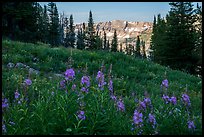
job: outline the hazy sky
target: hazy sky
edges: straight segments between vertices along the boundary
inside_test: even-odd
[[[140,21],[153,22],[153,18],[155,14],[156,15],[160,13],[162,17],[165,17],[168,12],[170,9],[169,2],[55,2],[57,6],[58,10],[59,14],[60,13],[64,12],[68,17],[72,14],[74,19],[74,23],[88,22],[89,12],[91,9],[92,13],[93,19],[95,23],[102,21],[110,21],[118,19],[119,20],[136,21]],[[42,7],[45,3],[47,6],[48,2],[39,2]],[[198,5],[202,5],[200,1]],[[196,6],[196,3],[193,4]]]

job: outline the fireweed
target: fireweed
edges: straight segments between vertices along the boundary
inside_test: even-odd
[[[5,97],[3,100],[2,98],[2,110],[4,108],[8,108],[9,106],[8,101]]]
[[[188,128],[193,130],[197,127],[194,125],[194,122],[189,120],[187,123],[188,124]]]
[[[15,95],[15,99],[18,99],[20,95],[18,91],[16,89]]]
[[[151,124],[153,128],[155,128],[156,122],[155,116],[153,114],[149,113],[148,117],[149,121]]]
[[[141,129],[140,130],[137,134],[140,135],[142,133],[142,129],[139,128],[141,128],[143,125],[143,114],[136,110],[135,109],[133,116],[133,121],[132,126],[133,126],[131,130],[134,131],[136,129]]]
[[[161,86],[166,87],[164,88],[168,88],[169,84],[168,86],[168,80],[166,78],[164,81],[163,79]]]
[[[120,98],[117,102],[117,109],[120,111],[124,112],[125,110],[125,106],[122,99]]]
[[[90,84],[90,80],[88,76],[83,76],[81,79],[81,84],[84,86],[81,88],[81,92],[82,91],[87,93],[89,90]]]
[[[98,71],[96,79],[98,82],[98,87],[100,90],[104,90],[104,85],[106,85],[106,82],[104,80],[104,74],[100,71]]]
[[[27,78],[29,79],[25,79],[24,83],[28,86],[30,86],[32,83],[31,79]]]
[[[174,105],[178,104],[177,103],[177,98],[175,96],[171,96],[173,97],[169,98],[169,102],[170,102]]]
[[[110,79],[108,84],[108,88],[112,95],[113,91],[113,83],[112,79]]]
[[[165,102],[167,105],[169,102],[169,97],[170,96],[166,95],[163,94],[162,98]]]
[[[81,110],[80,109],[77,113],[78,118],[81,120],[85,120],[86,119],[85,112]]]
[[[60,87],[61,89],[65,89],[66,83],[66,82],[67,81],[64,80],[60,81]]]
[[[75,75],[75,71],[71,68],[69,69],[67,69],[64,74],[65,75],[65,79],[68,81],[70,81],[74,79]]]
[[[187,106],[190,106],[191,104],[189,96],[185,93],[183,94],[182,95],[182,99],[183,103]]]

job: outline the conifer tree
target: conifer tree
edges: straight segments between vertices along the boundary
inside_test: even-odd
[[[195,22],[196,33],[195,48],[193,52],[193,56],[196,60],[196,65],[197,63],[196,69],[196,73],[200,75],[201,77],[202,75],[202,7],[198,5],[198,4],[197,2],[197,6],[195,10],[196,14],[195,13],[196,23]]]
[[[87,45],[88,49],[93,50],[91,49],[95,49],[97,48],[93,46],[95,46],[94,41],[95,43],[95,39],[94,32],[95,34],[94,28],[93,24],[94,26],[94,24],[92,16],[92,12],[90,10],[89,15],[88,25],[87,34]]]
[[[196,21],[194,16],[195,10],[193,10],[193,6],[192,2],[172,2],[168,4],[172,7],[167,18],[167,31],[166,35],[165,44],[166,46],[162,48],[164,54],[161,56],[164,58],[161,63],[165,65],[169,65],[171,68],[183,70],[193,74],[194,72],[195,74],[196,62],[195,58],[192,55],[193,51],[195,48],[196,35],[195,26],[193,25]]]
[[[153,23],[153,27],[152,32],[150,43],[150,56],[151,60],[154,60],[154,51],[155,49],[154,50],[154,45],[155,43],[154,44],[155,40],[156,33],[155,35],[156,31],[156,16],[154,15]]]
[[[110,51],[110,44],[108,39],[106,49],[108,51]]]
[[[106,36],[106,32],[104,31],[103,44],[103,49],[105,50],[106,49],[107,41]]]
[[[120,43],[120,52],[124,52],[122,50],[122,43]]]
[[[59,26],[59,17],[57,8],[55,3],[51,2],[49,3],[48,4],[48,8],[50,20],[49,27],[49,42],[53,48],[53,46],[58,46],[60,42]]]
[[[74,23],[73,19],[73,15],[71,13],[69,20],[69,26],[67,31],[68,31],[66,35],[66,41],[67,47],[70,47],[75,48],[75,35],[73,23]]]
[[[77,44],[77,49],[81,49],[81,50],[85,49],[85,45],[83,36],[83,32],[82,29],[78,29],[77,39],[77,43],[76,46]]]
[[[136,57],[140,57],[141,56],[140,51],[140,40],[139,36],[137,36],[136,47]]]
[[[145,41],[142,40],[141,44],[142,46],[143,58],[147,58],[146,57],[145,45]]]
[[[129,55],[129,50],[128,43],[128,39],[126,37],[125,41],[126,47],[125,51],[126,49],[126,54]]]
[[[68,42],[69,38],[69,22],[67,17],[66,16],[64,22],[65,32],[64,45],[66,47],[70,46],[69,45],[69,40]]]
[[[114,35],[112,40],[111,49],[112,52],[117,52],[117,47],[118,43],[117,40],[118,42],[117,38],[117,34],[115,29],[114,31]]]
[[[43,12],[42,20],[43,24],[42,27],[42,42],[47,43],[48,43],[48,31],[49,27],[48,29],[49,25],[49,18],[47,12],[47,7],[48,6],[44,5]]]

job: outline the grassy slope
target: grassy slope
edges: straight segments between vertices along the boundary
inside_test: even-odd
[[[135,92],[138,97],[143,95],[145,90],[149,93],[152,98],[156,98],[160,96],[160,86],[161,82],[164,78],[165,70],[167,73],[167,78],[169,81],[169,94],[173,94],[179,97],[185,90],[186,85],[188,86],[188,90],[192,104],[193,111],[194,115],[201,115],[201,105],[202,83],[201,79],[188,74],[184,73],[180,71],[176,71],[151,62],[146,60],[136,59],[132,57],[125,55],[121,53],[108,53],[104,51],[96,51],[92,52],[88,51],[82,51],[74,49],[72,58],[74,59],[73,66],[77,73],[79,70],[81,73],[87,62],[88,70],[88,74],[96,76],[97,73],[103,60],[105,64],[105,74],[107,74],[110,64],[112,64],[113,68],[112,72],[115,92],[117,95],[130,96],[132,92]],[[67,61],[71,54],[70,50],[63,47],[55,48],[49,48],[49,46],[44,44],[33,44],[17,42],[3,40],[2,45],[2,69],[3,93],[9,92],[13,92],[16,87],[11,86],[22,82],[22,77],[19,76],[27,77],[26,70],[21,70],[17,72],[14,70],[16,69],[10,70],[5,66],[10,62],[14,63],[21,62],[35,69],[40,70],[40,76],[33,76],[33,80],[35,78],[40,82],[34,84],[38,85],[38,89],[33,89],[37,91],[39,89],[44,90],[45,85],[49,85],[51,88],[46,90],[52,90],[52,84],[57,84],[60,78],[54,77],[53,73],[63,73],[66,69],[68,64]],[[35,57],[40,60],[34,63],[32,60]],[[40,84],[43,80],[47,82],[46,84]],[[54,78],[49,80],[48,76],[52,76]],[[8,77],[14,81],[9,80],[9,83],[7,82],[9,78]],[[79,74],[82,76],[83,74]]]

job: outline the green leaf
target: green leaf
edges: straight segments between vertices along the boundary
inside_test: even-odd
[[[67,128],[66,131],[68,132],[72,132],[72,129],[71,128]]]

